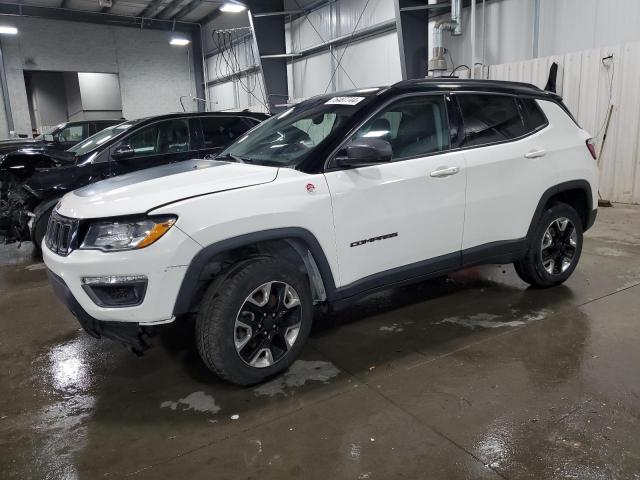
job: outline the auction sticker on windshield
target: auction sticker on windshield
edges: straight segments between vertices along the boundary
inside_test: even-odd
[[[366,97],[359,97],[352,96],[348,97],[335,97],[326,102],[327,105],[335,104],[336,105],[356,105],[362,101]]]

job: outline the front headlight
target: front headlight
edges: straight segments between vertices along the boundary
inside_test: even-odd
[[[90,225],[82,243],[79,249],[98,249],[104,251],[116,251],[140,249],[150,245],[163,236],[175,223],[177,218],[173,216],[164,216],[160,217],[151,217],[134,220],[120,220],[104,222],[97,222]]]

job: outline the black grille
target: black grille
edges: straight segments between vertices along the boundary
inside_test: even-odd
[[[75,242],[78,230],[78,220],[67,218],[60,215],[53,211],[48,224],[45,240],[46,246],[53,252],[62,256],[67,256],[76,247]]]

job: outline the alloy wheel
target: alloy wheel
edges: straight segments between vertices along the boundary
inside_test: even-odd
[[[543,267],[548,274],[553,275],[558,275],[563,273],[569,269],[572,263],[576,253],[578,238],[576,228],[572,221],[565,217],[561,217],[554,220],[548,227],[543,236],[541,246],[541,258]]]
[[[246,297],[237,315],[234,330],[234,340],[236,351],[240,357],[247,365],[258,368],[263,368],[271,366],[281,360],[295,343],[300,331],[302,316],[302,310],[299,295],[292,286],[284,282],[273,281],[262,284]]]

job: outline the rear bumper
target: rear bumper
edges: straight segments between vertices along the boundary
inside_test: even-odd
[[[87,333],[96,338],[107,338],[115,341],[123,345],[136,354],[140,354],[150,347],[144,338],[147,334],[147,330],[137,324],[128,322],[106,322],[95,319],[85,311],[76,299],[62,278],[58,276],[50,270],[47,271],[50,283],[56,296],[71,312],[76,318]]]

